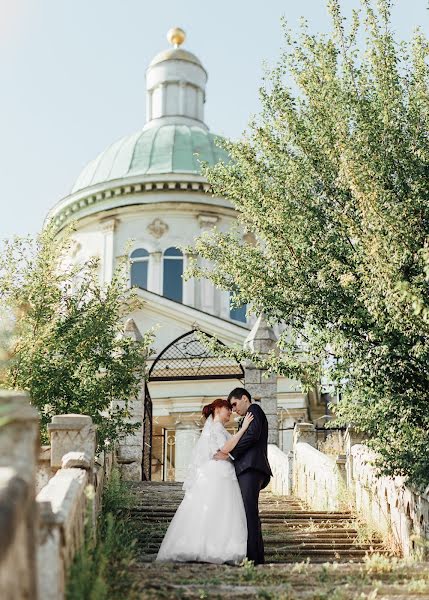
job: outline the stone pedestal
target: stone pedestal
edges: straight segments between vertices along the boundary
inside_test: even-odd
[[[191,458],[193,449],[200,435],[200,430],[193,425],[189,424],[178,424],[175,433],[175,481],[179,482],[184,481]]]
[[[364,435],[355,431],[355,430],[352,426],[348,426],[344,436],[344,443],[346,455],[345,466],[346,477],[347,487],[350,488],[353,486],[353,456],[351,450],[353,446],[357,444],[361,444],[364,438]]]
[[[267,417],[269,430],[268,435],[268,443],[278,445],[278,431],[277,398],[277,377],[275,374],[266,376],[264,371],[258,368],[249,361],[245,366],[245,387],[251,395],[253,400],[259,402]],[[262,314],[260,315],[246,340],[244,344],[245,348],[259,354],[267,354],[276,349],[276,338],[272,329],[266,322]]]
[[[297,443],[300,442],[306,443],[310,445],[315,448],[317,448],[317,435],[315,427],[312,423],[298,423],[295,425],[293,442],[294,450]]]
[[[51,468],[58,469],[62,467],[62,457],[70,452],[76,452],[85,453],[90,465],[90,473],[93,471],[96,446],[96,427],[89,416],[77,414],[68,414],[66,415],[57,415],[52,418],[52,422],[48,426],[48,430],[50,435],[51,449]]]

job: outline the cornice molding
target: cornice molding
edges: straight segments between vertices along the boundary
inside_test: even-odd
[[[52,221],[56,227],[60,230],[72,221],[76,219],[81,211],[90,208],[95,208],[90,212],[93,214],[104,209],[101,203],[106,200],[148,192],[152,194],[158,192],[176,192],[189,194],[190,193],[208,193],[212,191],[210,184],[203,181],[169,180],[164,179],[159,181],[155,180],[138,183],[134,183],[119,185],[117,184],[98,191],[90,191],[89,189],[87,194],[80,192],[67,197],[51,210],[46,221]],[[96,205],[100,205],[99,210]]]

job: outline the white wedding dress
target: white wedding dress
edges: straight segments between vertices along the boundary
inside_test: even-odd
[[[193,451],[193,455],[183,487],[186,493],[169,526],[157,556],[156,561],[175,561],[186,562],[193,561],[213,563],[239,563],[245,558],[247,543],[247,524],[244,506],[234,467],[230,461],[217,461],[212,458],[216,452],[231,436],[220,422],[214,422],[211,415],[206,422],[201,435]]]

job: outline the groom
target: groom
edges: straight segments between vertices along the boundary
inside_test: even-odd
[[[267,486],[272,475],[267,456],[268,423],[264,412],[258,404],[252,403],[250,394],[245,388],[236,388],[227,396],[233,410],[243,418],[248,411],[252,414],[254,418],[249,427],[234,449],[227,455],[219,451],[213,457],[218,460],[228,460],[229,458],[233,461],[242,495],[246,514],[248,531],[247,558],[253,561],[255,565],[264,563],[264,550],[258,504],[260,490]]]

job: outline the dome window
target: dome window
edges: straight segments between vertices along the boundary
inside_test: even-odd
[[[178,248],[170,247],[164,251],[163,266],[163,296],[177,302],[183,302],[183,254]]]
[[[143,248],[140,248],[133,251],[130,256],[131,267],[130,272],[130,281],[131,287],[138,287],[143,289],[147,289],[148,281],[148,274],[149,252]]]

